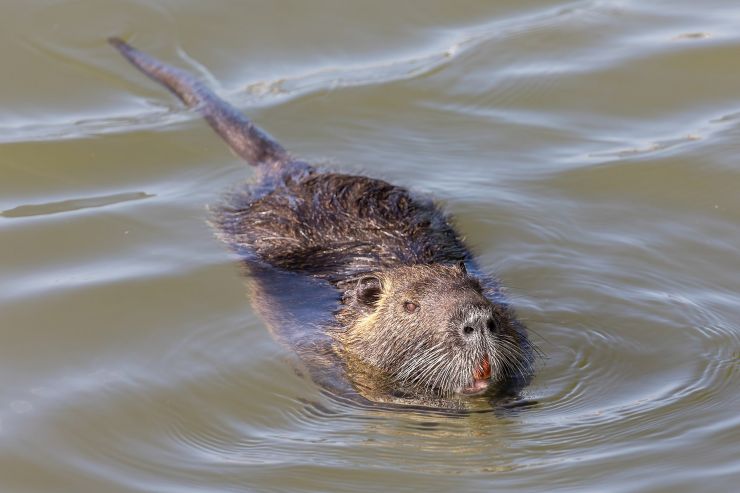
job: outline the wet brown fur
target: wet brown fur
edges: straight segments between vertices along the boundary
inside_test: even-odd
[[[363,273],[402,265],[451,263],[469,260],[470,255],[445,216],[432,201],[415,197],[407,190],[378,179],[320,171],[307,165],[292,164],[281,174],[263,177],[262,183],[233,193],[224,204],[215,209],[214,222],[222,239],[236,248],[245,250],[276,267],[318,277],[338,285],[346,284],[347,280]]]
[[[439,396],[454,395],[472,383],[484,359],[489,359],[494,380],[528,379],[531,354],[525,331],[503,297],[495,280],[479,272],[471,255],[441,209],[433,201],[379,179],[324,170],[293,158],[278,144],[188,74],[164,64],[116,39],[110,42],[141,70],[173,91],[182,101],[202,112],[211,126],[245,159],[259,168],[255,183],[238,188],[213,210],[212,221],[220,238],[242,255],[246,262],[266,280],[270,269],[299,274],[336,287],[340,303],[333,320],[322,330],[333,338],[332,351],[343,361],[357,361],[385,376],[395,392],[426,393]],[[463,329],[476,323],[475,340],[465,337]],[[418,307],[413,314],[404,310],[408,301]]]

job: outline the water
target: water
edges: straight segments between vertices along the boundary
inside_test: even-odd
[[[740,476],[739,358],[740,132],[740,6],[731,1],[546,1],[370,2],[157,2],[71,0],[3,3],[0,45],[5,74],[0,80],[0,269],[0,490],[4,492],[440,491],[735,492]],[[370,410],[333,400],[293,369],[291,355],[274,341],[251,309],[236,260],[211,236],[205,206],[252,172],[231,155],[200,119],[124,62],[103,40],[112,34],[125,36],[141,48],[194,70],[297,154],[351,171],[363,171],[433,194],[447,205],[486,270],[497,272],[543,353],[535,380],[522,395],[539,404],[513,412],[459,418]]]

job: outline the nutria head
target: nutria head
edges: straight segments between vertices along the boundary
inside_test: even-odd
[[[504,380],[509,376],[526,373],[529,361],[521,328],[505,304],[495,303],[486,297],[487,292],[476,278],[467,273],[463,263],[456,265],[417,265],[398,267],[366,275],[348,283],[337,318],[342,326],[335,336],[348,356],[382,372],[397,388],[441,397],[449,397],[457,394],[472,395],[486,392],[492,382]]]

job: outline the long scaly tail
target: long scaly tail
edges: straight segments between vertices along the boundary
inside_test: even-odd
[[[166,64],[145,53],[134,48],[119,38],[112,37],[107,41],[136,67],[149,77],[163,85],[189,107],[197,109],[212,127],[236,153],[250,164],[256,166],[263,164],[278,165],[288,162],[292,159],[284,148],[256,126],[235,108],[220,98],[202,82],[186,71]]]

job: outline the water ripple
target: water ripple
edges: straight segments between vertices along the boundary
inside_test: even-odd
[[[102,207],[135,200],[139,200],[154,197],[155,195],[142,192],[128,192],[115,194],[84,198],[80,198],[41,204],[31,204],[18,206],[11,209],[0,211],[0,217],[15,218],[62,213],[84,209]]]

